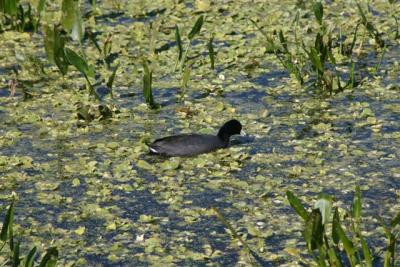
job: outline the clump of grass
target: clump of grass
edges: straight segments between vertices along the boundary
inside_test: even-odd
[[[181,38],[179,28],[177,24],[175,27],[175,37],[178,49],[178,56],[176,61],[175,70],[179,62],[180,64],[180,71],[182,72],[185,67],[187,56],[192,44],[192,40],[193,40],[195,36],[199,34],[201,29],[204,22],[204,16],[200,16],[196,21],[188,35],[187,34],[188,41],[184,53],[183,51]]]
[[[0,25],[3,24],[6,28],[13,30],[21,32],[37,32],[38,27],[40,23],[41,17],[45,9],[45,0],[40,0],[36,8],[36,15],[33,11],[31,4],[29,2],[25,5],[20,4],[18,0],[0,0]],[[1,28],[0,28],[2,30],[6,30]]]
[[[356,1],[356,2],[361,20],[362,25],[364,25],[370,37],[374,38],[375,42],[379,47],[383,48],[385,45],[385,43],[381,36],[382,35],[376,28],[371,21],[368,20],[363,9],[358,1]]]
[[[334,208],[332,217],[332,211],[333,201],[331,197],[326,195],[320,195],[311,212],[307,211],[299,199],[290,191],[286,191],[287,199],[292,207],[304,222],[303,236],[306,242],[307,248],[310,255],[318,266],[349,266],[372,266],[379,263],[378,255],[373,255],[362,232],[362,202],[360,189],[357,185],[351,211],[347,212],[341,221],[338,208]],[[397,243],[400,233],[399,225],[400,223],[400,211],[390,222],[389,227],[382,223],[387,240],[387,245],[384,251],[383,267],[397,266]],[[329,235],[328,227],[331,227],[331,234]]]
[[[347,65],[349,72],[349,78],[343,85],[341,76],[344,74],[338,71],[336,59],[333,52],[334,44],[334,29],[329,30],[324,21],[324,8],[321,2],[317,1],[313,4],[313,14],[318,25],[313,43],[305,44],[297,34],[296,30],[294,30],[294,40],[295,38],[294,48],[291,47],[287,37],[284,34],[282,30],[275,32],[275,37],[267,34],[252,20],[253,23],[262,34],[266,37],[267,47],[267,52],[273,53],[292,76],[294,76],[301,85],[311,83],[315,89],[319,89],[330,94],[336,93],[348,88],[353,88],[358,85],[355,78],[355,64],[350,56],[356,42],[358,25],[357,25],[350,48],[344,53],[344,49],[341,45],[342,54],[348,55],[348,59],[344,65]],[[299,20],[298,12],[293,21],[295,28]]]
[[[180,32],[178,25],[175,26],[175,40],[177,45],[178,51],[178,55],[176,60],[175,69],[176,70],[179,63],[180,65],[180,72],[182,76],[181,81],[181,86],[184,90],[187,86],[190,76],[191,69],[190,68],[187,64],[187,56],[192,44],[192,40],[193,40],[195,36],[199,34],[201,29],[204,22],[204,16],[200,16],[196,21],[191,30],[187,36],[188,40],[188,42],[184,51],[183,50],[182,42]]]
[[[4,262],[0,262],[0,266],[10,266],[17,267],[19,266],[32,267],[36,266],[41,267],[52,267],[56,266],[58,255],[58,251],[56,247],[51,247],[47,249],[39,264],[35,264],[35,259],[37,252],[37,248],[33,247],[26,256],[22,256],[20,250],[21,246],[21,242],[19,237],[15,235],[13,228],[15,203],[15,198],[13,198],[8,208],[5,216],[3,221],[2,228],[0,234],[0,254],[6,255]]]

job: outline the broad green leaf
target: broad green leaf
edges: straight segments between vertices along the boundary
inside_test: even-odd
[[[303,232],[304,237],[306,241],[309,251],[312,251],[316,249],[320,248],[323,243],[324,225],[323,227],[322,221],[322,217],[320,212],[319,209],[313,209],[311,213],[308,217],[305,223],[305,228]]]
[[[61,24],[63,27],[67,32],[71,33],[71,36],[74,40],[79,41],[83,38],[84,32],[84,26],[82,16],[80,10],[80,1],[72,0],[63,0],[61,11],[62,9]]]
[[[70,31],[72,28],[75,21],[76,11],[75,13],[76,5],[80,3],[78,1],[70,0],[63,0],[62,3],[61,9],[62,13],[61,18],[61,24],[65,30]]]
[[[64,51],[65,42],[65,38],[64,34],[60,28],[55,25],[54,26],[53,30],[54,34],[54,48],[53,46],[54,54],[54,60],[62,75],[64,75],[67,73],[69,64],[66,58]]]
[[[204,19],[204,16],[200,16],[197,20],[193,27],[191,31],[188,35],[189,40],[192,40],[196,34],[197,35],[199,33],[202,27]]]
[[[13,199],[11,203],[4,219],[2,229],[0,235],[0,240],[4,242],[7,240],[8,234],[11,230],[10,230],[13,226],[14,207],[14,201]]]
[[[25,260],[25,267],[33,267],[34,265],[34,259],[36,254],[37,248],[35,247],[33,247],[30,251]]]
[[[290,190],[286,191],[287,198],[289,202],[292,207],[300,217],[302,217],[305,221],[307,220],[309,215],[307,211],[305,209],[303,205],[300,201]]]
[[[319,209],[320,213],[321,211],[322,219],[322,224],[325,225],[329,220],[332,209],[332,198],[326,195],[321,195],[319,199],[317,201],[314,206],[315,209]]]
[[[322,24],[323,12],[323,6],[321,2],[320,1],[316,1],[313,6],[314,14],[317,20],[320,25]]]
[[[69,63],[70,64],[74,66],[83,74],[89,77],[94,77],[94,72],[92,67],[90,67],[85,59],[72,50],[68,48],[66,48],[64,49],[65,55]]]

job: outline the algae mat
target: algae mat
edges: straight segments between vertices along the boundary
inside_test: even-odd
[[[302,264],[307,251],[301,233],[302,223],[286,201],[285,190],[292,190],[311,206],[318,193],[324,192],[335,197],[340,208],[349,208],[356,184],[362,187],[365,229],[372,245],[382,246],[384,233],[377,218],[390,219],[400,208],[400,109],[399,40],[392,38],[396,25],[390,13],[400,13],[398,2],[392,9],[386,1],[370,1],[370,19],[387,37],[387,47],[383,58],[370,38],[366,37],[358,58],[360,86],[329,96],[301,86],[290,76],[276,57],[267,51],[265,38],[250,20],[254,20],[269,35],[281,28],[286,34],[294,33],[293,19],[298,11],[300,16],[297,32],[308,43],[311,39],[308,34],[314,23],[312,9],[306,1],[102,1],[85,21],[85,28],[92,28],[100,45],[112,34],[111,67],[119,66],[114,82],[113,97],[101,93],[107,89],[101,79],[110,75],[112,69],[101,63],[101,56],[89,38],[84,40],[82,46],[88,59],[96,68],[96,89],[113,112],[111,119],[103,119],[97,115],[99,103],[88,97],[83,76],[73,68],[63,77],[54,65],[47,63],[42,30],[34,34],[5,31],[0,34],[0,200],[5,205],[14,191],[18,197],[15,218],[17,226],[27,244],[36,245],[43,251],[50,243],[60,250],[59,266],[208,265],[213,266],[249,266],[253,261],[215,215],[210,207],[216,207],[257,254],[259,264],[267,266],[293,266]],[[217,133],[218,127],[233,117],[241,121],[248,136],[233,138],[231,148],[191,158],[151,158],[145,143],[162,136],[185,132]],[[204,15],[205,23],[189,49],[190,78],[186,87],[182,85],[182,74],[174,69],[176,62],[175,24],[179,26],[185,45],[189,42],[186,37],[199,15]],[[350,32],[358,19],[357,6],[347,1],[328,2],[323,8],[328,24],[337,26],[344,32]],[[154,99],[162,106],[159,110],[150,110],[144,102],[142,91],[142,59],[145,55],[152,62]],[[51,24],[60,20],[60,1],[48,1],[43,23]],[[77,114],[82,106],[89,108],[95,119],[82,123]],[[211,69],[207,45],[212,35],[215,54],[215,70]],[[18,83],[15,94],[10,96],[9,81],[15,79],[17,69]],[[85,15],[92,8],[86,3],[80,7]],[[379,65],[374,76],[365,72]],[[68,47],[80,47],[72,41]]]

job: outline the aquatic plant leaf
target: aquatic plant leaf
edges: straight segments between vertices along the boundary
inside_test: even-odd
[[[34,265],[34,259],[36,254],[37,248],[36,246],[32,248],[26,257],[25,262],[25,267],[33,267]]]
[[[342,267],[343,266],[340,259],[339,255],[337,255],[335,249],[332,247],[331,246],[328,250],[328,255],[330,266]]]
[[[152,71],[150,71],[149,67],[146,60],[144,60],[142,64],[143,66],[144,71],[143,80],[143,93],[145,100],[145,101],[150,108],[153,109],[157,109],[159,108],[159,104],[155,102],[153,97],[152,90]]]
[[[314,206],[314,209],[319,209],[320,212],[322,216],[322,224],[325,225],[329,220],[332,209],[332,198],[326,195],[321,195],[317,201]]]
[[[44,45],[48,60],[52,63],[54,64],[55,62],[54,56],[55,54],[54,50],[55,36],[54,29],[51,27],[47,25],[44,25],[43,29],[44,33]]]
[[[339,239],[343,244],[343,246],[345,250],[349,260],[352,264],[352,267],[355,262],[355,251],[353,243],[346,235],[341,225],[338,210],[339,209],[335,208],[332,226],[332,237],[334,241],[335,244],[339,244]]]
[[[390,225],[392,228],[396,227],[400,222],[400,211],[396,216],[396,217],[391,220]]]
[[[112,98],[113,97],[113,93],[112,89],[116,74],[117,71],[119,67],[119,63],[114,69],[107,82],[106,85],[110,90],[110,94]]]
[[[68,66],[69,64],[65,56],[64,50],[65,42],[65,36],[62,34],[61,29],[54,25],[53,31],[54,33],[54,45],[53,49],[54,53],[54,61],[57,66],[62,74],[63,75],[65,75],[68,71]]]
[[[192,40],[196,34],[197,35],[199,33],[202,27],[204,19],[204,17],[203,15],[199,17],[195,23],[192,29],[188,35],[189,40]]]
[[[309,53],[310,59],[315,69],[320,72],[323,73],[323,66],[317,51],[314,47],[311,47],[310,50],[310,55]]]
[[[66,48],[64,49],[65,55],[69,63],[70,64],[74,66],[83,74],[89,77],[94,77],[94,72],[93,67],[90,66],[85,59],[69,48]]]
[[[319,209],[313,209],[311,213],[308,217],[305,223],[305,228],[303,232],[303,235],[307,243],[307,246],[310,252],[318,248],[320,248],[323,243],[323,239],[324,227],[322,223],[322,217],[321,213]]]
[[[353,200],[352,213],[353,218],[357,221],[355,222],[359,222],[361,218],[361,208],[362,210],[361,203],[361,196],[360,187],[358,186],[356,186],[354,198]]]
[[[45,50],[49,61],[54,64],[55,63],[64,76],[67,72],[69,63],[66,60],[64,52],[65,38],[62,33],[60,28],[55,25],[52,27],[45,25],[44,28],[44,40]]]
[[[183,72],[182,75],[182,88],[186,88],[190,78],[191,68],[189,67],[185,67]]]
[[[0,12],[4,13],[11,16],[16,16],[18,11],[18,7],[19,1],[17,0],[4,0],[0,1]]]
[[[0,233],[0,240],[4,242],[6,241],[9,235],[8,234],[13,230],[11,230],[13,226],[14,208],[14,198],[11,203],[4,219],[2,229]]]
[[[383,266],[385,267],[389,267],[394,266],[395,258],[397,247],[397,238],[395,234],[391,232],[390,232],[387,237],[388,238],[387,245],[384,257],[384,261]]]
[[[279,33],[279,39],[282,46],[284,50],[284,52],[288,54],[289,53],[288,49],[287,42],[283,34],[282,30],[280,30]]]
[[[368,267],[372,267],[372,263],[373,259],[369,248],[363,236],[360,236],[360,240],[362,248],[364,258],[366,266]]]
[[[178,60],[179,62],[182,58],[183,51],[181,38],[179,29],[178,25],[175,25],[175,40],[177,45],[178,51]]]
[[[38,267],[55,267],[57,262],[58,256],[58,251],[56,247],[51,247],[46,250],[46,254],[43,257]]]
[[[20,260],[20,241],[17,241],[15,245],[13,250],[12,265],[14,267],[18,267],[21,261]]]
[[[305,209],[303,205],[300,201],[290,190],[286,191],[287,198],[289,202],[292,207],[300,217],[302,217],[305,221],[307,220],[309,215],[307,211]]]
[[[78,41],[82,39],[84,34],[84,26],[82,16],[80,11],[79,2],[80,1],[70,0],[63,0],[62,5],[62,9],[61,24],[66,31],[70,33],[71,33],[71,37],[75,40]]]
[[[321,2],[320,1],[316,1],[313,6],[314,14],[317,20],[317,21],[320,25],[322,24],[323,12],[323,6]]]
[[[37,10],[39,14],[44,12],[45,8],[45,6],[46,0],[39,0],[37,8]]]

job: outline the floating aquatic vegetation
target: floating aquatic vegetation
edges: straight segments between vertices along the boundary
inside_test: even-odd
[[[319,198],[317,208],[326,211],[332,202],[331,214],[313,212],[315,230],[329,217],[326,230],[330,231],[334,208],[338,207],[340,223],[343,230],[363,259],[362,245],[353,241],[349,217],[344,218],[355,184],[360,184],[363,191],[363,212],[361,230],[373,258],[378,253],[372,248],[382,248],[381,264],[389,239],[376,217],[389,221],[399,210],[398,161],[399,127],[398,48],[395,19],[399,13],[399,2],[370,1],[368,5],[360,2],[366,17],[382,35],[386,47],[380,49],[363,24],[356,4],[343,1],[321,1],[323,6],[314,6],[315,1],[253,1],[192,1],[115,1],[78,2],[84,27],[83,39],[74,41],[71,36],[72,30],[63,29],[60,22],[63,1],[47,1],[38,33],[11,31],[11,25],[1,24],[0,48],[0,202],[8,203],[10,191],[16,191],[22,196],[15,208],[15,232],[22,233],[20,255],[26,256],[29,252],[22,244],[29,244],[44,252],[43,244],[50,244],[60,251],[59,266],[122,265],[208,265],[224,266],[243,265],[290,266],[315,264],[301,235],[304,220],[291,211],[285,196],[286,189],[296,193],[303,203],[310,203],[321,192],[334,196],[336,201]],[[160,136],[194,132],[214,134],[219,125],[230,118],[240,119],[248,135],[234,138],[228,149],[188,159],[155,159],[149,156],[146,142]],[[62,76],[54,59],[54,43],[43,41],[48,29],[54,36],[54,24],[64,43],[57,48],[59,65],[65,69]],[[143,58],[148,59],[147,83],[152,85],[147,99],[164,107],[155,113],[146,102],[143,90]],[[201,30],[192,39],[182,72],[180,65],[189,41],[188,35],[200,16],[205,16]],[[210,207],[216,207],[241,239],[255,254],[250,254]],[[96,74],[88,79],[102,100],[93,101],[84,77],[90,65]],[[35,20],[37,1],[19,1],[27,12],[26,3],[30,2]],[[295,68],[290,75],[279,59]],[[71,65],[64,54],[67,50],[77,66]],[[250,18],[256,23],[263,35],[254,31]],[[321,61],[324,60],[322,78],[317,78]],[[340,240],[341,258],[348,258]],[[48,57],[54,61],[47,63],[45,50],[53,50]],[[308,239],[312,247],[320,243],[318,239]],[[336,70],[339,74],[342,91],[338,90]],[[303,80],[302,85],[296,78],[296,67]],[[319,79],[324,88],[315,88]],[[334,57],[336,65],[331,62],[329,51]],[[215,70],[210,68],[213,54]],[[329,97],[330,82],[334,93]]]

